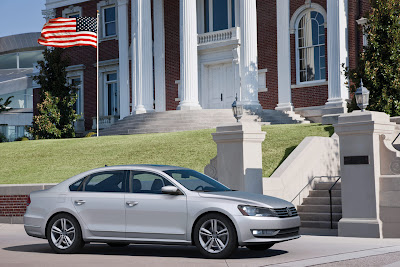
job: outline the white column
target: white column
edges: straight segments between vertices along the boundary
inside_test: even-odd
[[[241,92],[240,99],[242,104],[249,109],[260,109],[261,107],[258,100],[258,63],[257,58],[258,54],[257,49],[257,23],[256,4],[256,0],[240,0],[240,16],[241,48]]]
[[[128,25],[128,0],[118,0],[118,32],[119,54],[119,78],[120,100],[120,119],[122,119],[130,114],[130,109],[129,105],[130,101],[129,92],[129,59],[127,56],[129,52]]]
[[[135,114],[150,112],[154,112],[153,103],[153,66],[152,43],[152,32],[151,9],[151,2],[147,0],[136,0],[136,14],[132,14],[137,17],[136,42],[136,105],[134,111]]]
[[[290,27],[290,0],[276,0],[277,16],[277,54],[278,76],[278,104],[275,110],[288,111],[293,111],[293,106],[291,102],[291,74],[290,33],[289,29]]]
[[[177,109],[185,110],[201,109],[198,99],[198,65],[197,42],[197,29],[196,6],[196,1],[190,0],[180,0],[180,70],[181,92],[181,100]]]
[[[153,0],[154,34],[154,65],[155,73],[154,77],[155,81],[155,109],[158,113],[166,110],[166,102],[165,79],[165,47],[164,24],[164,0]]]
[[[348,34],[347,30],[348,20],[348,0],[329,0],[327,3],[327,29],[328,75],[328,101],[325,106],[328,108],[342,108],[345,113],[346,111],[346,100],[349,96],[348,90],[345,84],[346,78],[343,73],[343,69],[342,64],[344,63],[348,67]]]

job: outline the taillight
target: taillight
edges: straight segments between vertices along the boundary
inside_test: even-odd
[[[31,200],[30,195],[28,195],[27,201],[27,205],[28,207],[31,203]]]

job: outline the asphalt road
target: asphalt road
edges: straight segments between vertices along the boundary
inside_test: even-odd
[[[400,266],[400,239],[373,239],[309,236],[303,236],[299,239],[277,244],[267,251],[261,252],[250,251],[245,248],[239,248],[232,258],[225,260],[214,260],[204,259],[195,247],[173,246],[133,245],[122,248],[112,248],[104,244],[90,244],[85,246],[79,254],[69,255],[62,255],[54,254],[45,240],[30,237],[26,235],[22,225],[16,225],[0,224],[0,266],[97,266],[110,266],[114,267],[131,265],[136,266],[229,266],[326,266]]]

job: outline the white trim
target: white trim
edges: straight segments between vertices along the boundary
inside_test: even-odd
[[[45,5],[46,7],[46,9],[53,9],[61,7],[68,6],[84,2],[88,2],[90,0],[47,0]]]
[[[79,78],[80,80],[80,84],[78,90],[78,97],[76,101],[78,102],[79,106],[77,112],[76,110],[76,114],[81,115],[81,117],[84,113],[84,80],[83,71],[79,71],[79,73],[74,72],[70,74],[69,72],[67,75],[67,76],[69,84],[71,84],[73,79],[75,79]]]
[[[63,9],[62,12],[62,17],[66,18],[70,15],[78,13],[78,16],[81,17],[82,15],[82,7],[80,6],[70,6],[68,7]]]
[[[292,84],[291,87],[292,89],[308,87],[312,87],[319,86],[328,85],[328,81],[324,81],[318,80],[319,81],[305,82],[304,82],[300,84]]]
[[[117,70],[115,71],[111,71],[102,73],[103,85],[103,116],[118,116],[120,113],[120,101],[119,96],[120,92],[119,83],[119,74]],[[116,89],[118,93],[117,98],[117,106],[118,110],[117,114],[107,114],[108,112],[108,101],[105,101],[106,99],[108,100],[108,85],[111,84],[116,84]],[[106,76],[110,74],[116,74],[116,78],[117,79],[108,81]]]
[[[325,9],[320,5],[315,3],[311,3],[309,4],[305,4],[298,8],[291,17],[289,26],[290,28],[290,33],[293,34],[295,33],[298,24],[298,20],[306,13],[312,11],[316,11],[320,13],[324,18],[324,27],[327,28],[327,13]]]

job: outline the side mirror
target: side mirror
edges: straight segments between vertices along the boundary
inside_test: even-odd
[[[165,186],[161,188],[162,193],[173,195],[176,195],[181,194],[181,193],[177,187],[173,186]]]

